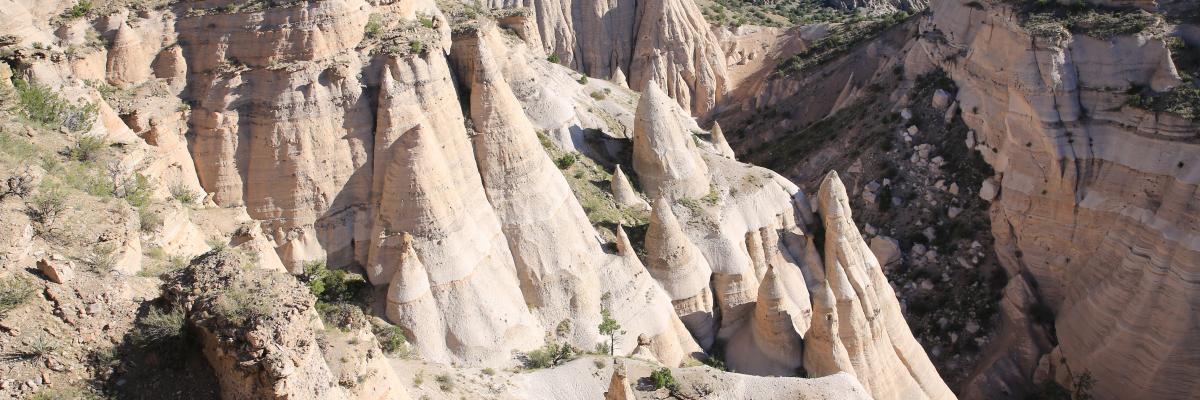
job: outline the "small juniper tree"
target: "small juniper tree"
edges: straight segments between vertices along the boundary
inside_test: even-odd
[[[609,344],[609,351],[611,357],[614,354],[615,350],[615,335],[621,331],[621,327],[616,320],[612,318],[610,312],[606,309],[602,309],[602,321],[598,327],[600,333],[609,336],[610,341]]]

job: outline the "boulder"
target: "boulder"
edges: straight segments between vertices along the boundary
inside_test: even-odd
[[[65,260],[58,256],[53,256],[49,258],[43,257],[37,261],[37,265],[40,271],[52,282],[59,284],[64,284],[75,278],[75,274],[74,263],[69,260]]]
[[[870,240],[870,249],[882,266],[887,266],[900,261],[901,257],[901,253],[898,240],[885,236],[876,236]]]
[[[937,89],[934,94],[932,100],[932,106],[938,109],[946,109],[950,104],[953,99],[951,94],[942,89]]]
[[[952,219],[955,218],[963,212],[963,209],[962,209],[958,207],[949,207],[947,212],[947,216]]]
[[[611,377],[609,387],[605,395],[604,400],[635,400],[636,398],[627,380],[627,376],[623,368],[615,368]]]
[[[993,178],[988,178],[982,183],[979,191],[979,195],[983,200],[991,202],[996,199],[999,189],[998,185]]]

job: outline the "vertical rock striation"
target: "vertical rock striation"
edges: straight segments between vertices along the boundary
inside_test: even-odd
[[[563,63],[591,76],[608,77],[621,84],[628,72],[628,86],[642,92],[653,83],[669,93],[682,107],[697,115],[708,113],[728,90],[723,51],[696,4],[691,0],[618,1],[600,0],[571,1],[563,0],[531,2],[527,0],[488,0],[490,8],[528,7],[537,21],[540,43],[547,53],[558,56]]]
[[[703,115],[711,111],[727,90],[724,56],[719,43],[696,4],[690,0],[649,0],[639,2],[636,44],[633,50],[629,78],[630,87],[644,92],[656,84],[686,109],[697,115]]]
[[[502,75],[489,47],[488,32],[497,36],[495,30],[472,30],[455,37],[452,54],[459,75],[470,96],[470,117],[477,132],[473,137],[475,154],[489,202],[496,211],[514,260],[526,304],[533,308],[544,326],[554,326],[562,321],[573,321],[576,327],[591,327],[599,324],[601,294],[596,269],[602,258],[596,233],[563,176],[540,146],[536,133]],[[576,329],[571,331],[572,343],[584,348],[592,348],[598,339],[592,329]]]

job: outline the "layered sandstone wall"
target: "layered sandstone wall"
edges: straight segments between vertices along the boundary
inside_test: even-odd
[[[1200,176],[1200,148],[1194,140],[1200,125],[1170,114],[1149,112],[1129,106],[1129,88],[1167,89],[1180,84],[1163,38],[1151,32],[1103,39],[1068,33],[1063,39],[1035,37],[1023,28],[1020,15],[997,1],[976,9],[954,1],[934,1],[931,18],[923,25],[922,51],[910,57],[909,66],[918,69],[930,59],[949,72],[960,88],[958,95],[965,122],[976,131],[977,149],[995,169],[1001,190],[992,207],[992,225],[1000,257],[1010,274],[1029,278],[1039,299],[1057,311],[1055,323],[1062,356],[1075,376],[1088,372],[1095,380],[1094,395],[1098,398],[1178,398],[1196,394],[1199,371],[1189,357],[1200,350],[1193,337],[1199,326],[1191,306],[1200,288],[1192,278],[1198,264],[1196,194]],[[1026,348],[1019,374],[1032,381],[1031,362],[1046,349]]]

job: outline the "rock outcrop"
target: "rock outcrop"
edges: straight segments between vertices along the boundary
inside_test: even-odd
[[[387,289],[385,314],[389,321],[404,329],[406,335],[411,341],[417,352],[432,359],[451,359],[447,349],[439,339],[446,336],[445,322],[438,308],[437,301],[433,296],[427,269],[420,260],[413,247],[411,235],[406,234],[400,238],[402,250],[399,256],[397,271],[393,275]]]
[[[615,367],[611,377],[608,390],[605,393],[604,400],[634,400],[636,397],[627,381],[627,377],[625,371],[620,367]]]
[[[369,196],[370,175],[359,172],[370,161],[374,125],[372,110],[359,105],[367,103],[358,74],[348,72],[363,68],[355,48],[362,39],[370,11],[365,2],[354,0],[302,3],[294,7],[268,7],[261,12],[201,13],[178,20],[179,43],[189,43],[185,50],[190,96],[195,99],[190,116],[193,155],[200,181],[218,205],[225,207],[245,205],[251,217],[264,221],[264,229],[278,245],[281,260],[295,272],[304,261],[325,258],[335,265],[353,260],[354,221],[370,221],[369,217],[358,215]],[[244,29],[251,20],[263,29]]]
[[[645,92],[652,86],[657,85],[686,109],[697,115],[705,115],[720,101],[727,90],[724,56],[719,43],[696,4],[690,0],[647,0],[639,3],[636,43],[633,49],[629,80],[631,88]]]
[[[316,332],[322,328],[314,307],[314,299],[299,282],[283,273],[245,267],[237,255],[230,252],[211,252],[195,260],[192,265],[174,274],[164,286],[165,296],[169,302],[186,311],[190,323],[196,327],[205,357],[216,374],[224,398],[311,398],[344,399],[351,397],[341,388],[330,384],[335,381],[317,343]]]
[[[672,304],[673,300],[638,258],[623,227],[617,226],[616,243],[619,259],[611,261],[609,265],[601,269],[603,286],[610,293],[603,306],[624,327],[615,347],[615,353],[633,356],[647,355],[652,359],[665,365],[678,365],[683,361],[700,355],[702,350],[677,314]]]
[[[149,78],[151,73],[149,60],[153,57],[145,48],[140,34],[127,24],[122,23],[114,36],[112,46],[108,53],[108,62],[106,67],[108,83],[116,86],[123,87],[139,84]]]
[[[820,370],[819,379],[788,379],[681,370],[684,381],[710,385],[734,398],[841,397],[938,397],[936,380],[899,318],[895,303],[844,209],[844,193],[821,211],[828,229],[824,262],[808,227],[818,224],[800,188],[770,170],[739,163],[718,125],[707,144],[690,113],[710,113],[727,91],[723,51],[692,0],[613,3],[536,3],[537,27],[519,13],[496,17],[525,41],[496,31],[490,19],[456,20],[454,34],[432,1],[379,4],[357,0],[262,4],[215,0],[178,15],[174,7],[119,12],[64,22],[59,36],[63,44],[80,45],[94,28],[110,45],[61,64],[50,55],[16,72],[33,80],[53,78],[58,89],[97,104],[96,124],[88,134],[112,143],[114,175],[146,175],[154,202],[141,210],[118,200],[120,228],[99,236],[99,244],[115,246],[119,279],[144,285],[154,278],[133,275],[142,267],[143,250],[183,257],[205,251],[208,236],[220,241],[191,265],[166,275],[165,303],[184,312],[225,398],[402,399],[408,397],[395,374],[413,363],[386,359],[360,308],[318,310],[304,274],[309,260],[363,275],[373,289],[367,311],[387,317],[370,324],[403,331],[407,350],[431,368],[510,367],[524,354],[550,341],[588,350],[611,343],[613,354],[638,360],[640,371],[685,365],[722,346],[732,370],[785,377]],[[631,161],[640,185],[655,203],[651,208],[618,165],[611,182],[612,198],[597,196],[626,216],[595,215],[594,198],[577,198],[579,175],[565,177],[545,151],[577,151],[595,171]],[[18,5],[0,15],[37,18],[36,22],[1,21],[24,42],[39,35],[50,13]],[[609,398],[634,398],[629,384],[642,372],[597,384],[579,375],[573,388],[597,396],[607,385]],[[576,69],[615,80],[588,83],[576,73],[544,60],[543,45]],[[603,311],[622,324],[611,342],[596,331]],[[70,285],[95,278],[90,272],[68,282],[65,270],[46,265],[47,276]],[[89,88],[81,79],[101,79],[119,88],[117,95]],[[28,257],[31,246],[4,245],[5,260]],[[647,209],[644,265],[629,233],[642,233]],[[33,242],[32,224],[5,228]],[[558,129],[546,142],[539,142],[539,131]],[[634,111],[635,93],[625,86],[644,91]],[[860,303],[839,301],[862,292]],[[624,223],[642,224],[627,233]]]
[[[726,361],[738,372],[766,376],[788,376],[796,374],[805,361],[803,355],[803,334],[807,334],[811,313],[807,291],[801,299],[804,308],[798,307],[781,280],[777,275],[774,266],[769,266],[760,283],[752,317],[749,322],[748,332],[744,332],[731,338],[725,350],[727,354],[737,354]]]

